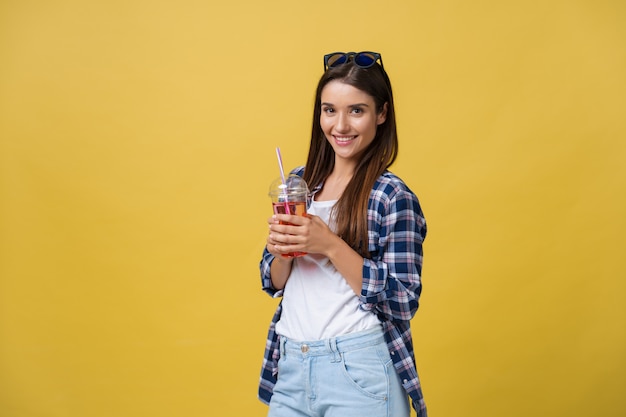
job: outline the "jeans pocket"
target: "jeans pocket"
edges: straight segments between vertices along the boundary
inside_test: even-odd
[[[382,400],[387,399],[389,391],[389,377],[390,367],[393,366],[385,346],[383,353],[380,346],[372,346],[366,348],[342,353],[342,357],[343,373],[349,384],[362,393],[371,398]]]

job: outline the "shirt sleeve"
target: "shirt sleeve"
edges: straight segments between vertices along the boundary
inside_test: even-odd
[[[398,190],[385,201],[379,201],[375,210],[370,209],[369,217],[370,225],[370,250],[373,255],[371,259],[364,259],[363,270],[363,284],[361,296],[362,309],[376,313],[381,320],[408,321],[413,317],[418,308],[421,291],[421,274],[423,258],[422,244],[426,235],[426,223],[416,196],[412,192],[405,190]]]
[[[283,290],[277,290],[272,286],[271,279],[270,268],[275,256],[273,255],[265,248],[263,252],[263,256],[260,262],[260,272],[262,284],[262,289],[271,296],[275,298],[281,297],[283,293]]]

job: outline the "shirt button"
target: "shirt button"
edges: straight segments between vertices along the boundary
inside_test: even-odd
[[[305,344],[304,343],[301,347],[302,354],[303,353],[307,353],[309,350],[309,346]]]

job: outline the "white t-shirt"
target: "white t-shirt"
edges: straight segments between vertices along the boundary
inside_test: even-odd
[[[302,341],[320,340],[370,329],[381,325],[379,320],[372,312],[361,310],[359,299],[340,273],[335,268],[328,258],[318,254],[310,254],[294,259],[290,276],[285,286],[282,303],[283,310],[280,319],[276,325],[276,333],[293,340]],[[329,221],[331,210],[336,201],[313,201],[307,212],[318,216],[333,228],[334,222]]]

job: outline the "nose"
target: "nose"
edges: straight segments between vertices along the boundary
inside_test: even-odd
[[[342,112],[341,111],[338,115],[336,124],[335,126],[335,130],[339,133],[345,133],[349,131],[349,124],[347,119],[347,115]]]

